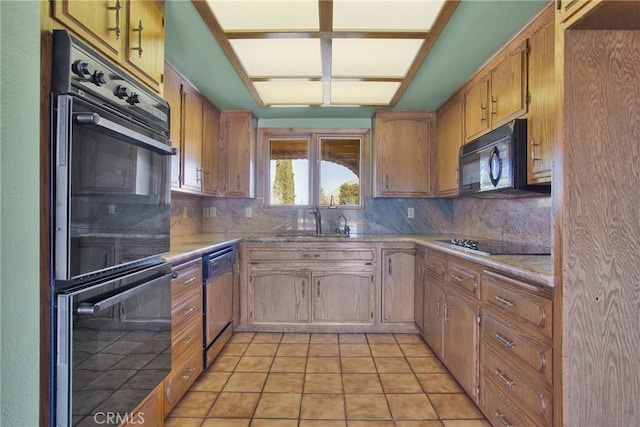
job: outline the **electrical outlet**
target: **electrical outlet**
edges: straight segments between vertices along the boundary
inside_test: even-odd
[[[184,206],[183,209],[183,218],[188,218],[189,214],[189,208],[186,206]]]
[[[245,210],[245,217],[250,218],[252,217],[252,207],[246,207]]]
[[[217,215],[217,208],[215,207],[210,207],[209,210],[209,217],[216,217]]]
[[[409,207],[407,211],[408,218],[414,218],[415,216],[415,212],[413,207]]]

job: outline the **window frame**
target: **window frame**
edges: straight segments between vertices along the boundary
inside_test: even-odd
[[[365,209],[365,199],[370,196],[370,175],[371,151],[370,128],[261,128],[258,137],[258,151],[259,155],[257,179],[258,197],[262,198],[264,209],[305,209],[316,207],[323,209],[329,209],[329,205],[320,205],[320,166],[321,148],[320,144],[322,139],[360,139],[361,143],[360,150],[360,205],[334,205],[337,209],[360,210]],[[269,202],[271,198],[270,177],[270,140],[287,140],[289,139],[307,139],[309,143],[309,174],[308,181],[310,198],[308,205],[273,205]]]

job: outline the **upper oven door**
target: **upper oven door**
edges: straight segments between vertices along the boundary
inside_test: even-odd
[[[55,277],[58,281],[77,281],[91,274],[104,272],[165,253],[169,250],[170,215],[170,155],[174,153],[165,137],[116,113],[71,95],[60,95],[54,100],[55,150],[53,154],[55,177]]]

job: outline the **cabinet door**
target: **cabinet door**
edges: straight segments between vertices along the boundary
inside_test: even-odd
[[[222,123],[224,135],[224,142],[226,162],[225,173],[225,182],[226,188],[225,195],[229,197],[254,197],[254,175],[253,171],[255,164],[255,140],[252,113],[243,111],[241,112],[222,112]]]
[[[308,322],[310,318],[310,302],[309,294],[311,290],[310,274],[305,272],[289,271],[272,271],[251,269],[249,279],[250,283],[249,298],[250,311],[249,318],[251,323],[293,323]]]
[[[382,285],[382,322],[414,322],[414,317],[413,309],[414,304],[413,300],[414,294],[414,268],[415,250],[395,249],[382,249],[383,264]]]
[[[424,307],[425,299],[425,285],[424,281],[425,275],[425,263],[426,251],[422,248],[416,249],[415,263],[414,294],[413,298],[414,306],[414,317],[415,323],[420,332],[424,334],[424,325],[425,321],[424,317],[425,311]]]
[[[488,106],[489,100],[489,77],[488,75],[470,87],[465,94],[464,116],[465,130],[465,142],[469,142],[489,130],[490,125],[489,120],[489,110]]]
[[[180,179],[182,167],[181,159],[184,153],[181,146],[182,132],[182,83],[180,75],[170,64],[165,62],[165,72],[164,95],[165,100],[169,103],[170,109],[170,137],[172,147],[178,150],[176,155],[172,156],[171,161],[171,188],[179,188],[181,184]]]
[[[491,91],[489,108],[490,114],[491,128],[494,129],[526,113],[526,43],[522,43],[519,48],[512,52],[495,66],[491,72]]]
[[[436,195],[440,196],[457,196],[459,191],[458,181],[459,151],[464,139],[463,128],[463,103],[461,98],[456,98],[451,101],[438,112],[437,123],[436,151],[437,165],[436,169],[437,179]]]
[[[479,305],[471,303],[454,292],[447,291],[444,312],[444,360],[447,367],[454,377],[477,403],[479,335],[478,323]]]
[[[350,323],[374,323],[374,311],[375,299],[374,276],[372,270],[362,272],[313,272],[313,322]]]
[[[73,0],[56,0],[53,4],[53,17],[64,24],[73,31],[77,32],[82,38],[110,57],[117,59],[120,52],[120,47],[126,31],[125,23],[126,13],[126,4],[124,0],[83,1]]]
[[[220,157],[221,147],[219,135],[220,125],[220,113],[208,102],[204,102],[203,107],[203,161],[202,184],[203,192],[210,195],[221,195],[221,171],[222,161]]]
[[[374,139],[376,179],[375,196],[382,197],[422,197],[429,196],[431,188],[430,177],[431,173],[430,160],[431,145],[434,118],[432,113],[394,113],[377,114]]]
[[[157,89],[161,87],[164,67],[164,22],[163,11],[156,1],[140,0],[128,0],[128,29],[125,59],[138,73],[138,77],[143,77]]]
[[[183,159],[184,165],[182,179],[182,187],[189,190],[200,192],[202,179],[202,101],[199,94],[192,88],[187,85],[183,85],[183,154]]]
[[[529,184],[538,184],[551,181],[551,174],[553,155],[553,148],[556,138],[556,94],[554,60],[555,27],[552,19],[548,24],[532,35],[529,40],[530,45],[529,68],[529,86],[530,100],[528,118],[528,155],[529,159],[527,176]]]
[[[432,278],[428,275],[425,276],[424,307],[424,337],[428,344],[435,354],[441,357],[443,356],[443,318],[445,299],[445,294],[440,285]]]

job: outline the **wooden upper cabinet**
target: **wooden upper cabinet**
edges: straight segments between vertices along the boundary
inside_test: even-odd
[[[221,154],[220,131],[220,112],[206,101],[203,105],[203,162],[202,185],[202,190],[205,194],[217,196],[222,194],[222,184],[221,167],[222,163]]]
[[[551,175],[553,160],[553,149],[556,139],[556,105],[557,101],[554,64],[555,28],[552,14],[547,24],[531,35],[529,39],[529,89],[530,99],[527,128],[528,132],[528,158],[527,175],[529,184],[539,184],[551,181]]]
[[[437,176],[436,195],[440,197],[453,196],[457,196],[459,192],[458,178],[459,160],[459,149],[464,142],[463,127],[463,102],[461,97],[457,97],[450,101],[438,110],[437,117],[436,148],[436,170]]]
[[[526,99],[526,74],[527,58],[525,41],[508,51],[501,58],[490,70],[487,74],[482,75],[473,83],[469,86],[465,93],[465,142],[469,142],[485,133],[502,125],[526,113],[527,108]]]
[[[418,111],[387,111],[376,113],[376,118],[374,132],[374,157],[375,179],[374,197],[426,197],[431,195],[431,156],[435,117],[435,113]]]
[[[183,85],[183,144],[183,157],[182,188],[196,192],[200,192],[202,188],[202,146],[203,102],[200,94],[192,88]]]
[[[163,11],[156,1],[140,0],[128,0],[127,19],[128,27],[125,59],[133,68],[138,76],[142,75],[146,80],[158,88],[162,88],[164,56],[164,22]]]
[[[522,42],[517,48],[507,54],[491,71],[491,87],[489,111],[490,121],[492,130],[526,113],[526,70],[527,61],[526,46],[526,42]]]
[[[171,157],[171,188],[179,188],[181,183],[181,172],[182,164],[181,159],[183,155],[181,143],[182,121],[182,84],[181,77],[175,69],[169,63],[165,63],[165,72],[164,95],[165,100],[169,103],[170,109],[170,138],[172,147],[177,149],[177,154]]]
[[[73,34],[119,65],[126,71],[158,93],[162,93],[164,50],[164,11],[162,2],[142,0],[102,0],[98,1],[76,0],[52,0],[52,16]]]
[[[465,122],[465,141],[471,140],[490,130],[489,113],[489,100],[490,80],[489,75],[486,75],[467,89],[465,96],[464,112]]]
[[[224,195],[228,197],[254,197],[255,188],[254,177],[256,151],[254,119],[250,111],[222,111],[221,116],[221,122],[224,159]]]

